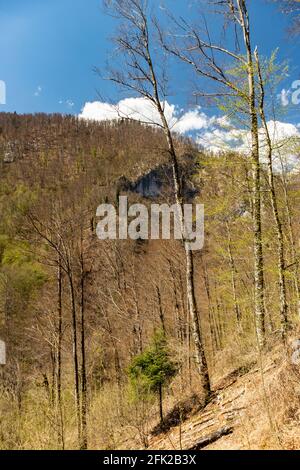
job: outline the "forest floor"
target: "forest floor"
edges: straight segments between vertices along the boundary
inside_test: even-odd
[[[161,450],[195,449],[234,450],[279,449],[300,449],[300,377],[299,372],[300,366],[292,366],[286,355],[282,360],[282,350],[277,349],[256,363],[245,368],[234,371],[215,384],[212,399],[202,410],[195,413],[191,412],[190,416],[180,425],[175,426],[164,432],[150,438],[150,449]]]

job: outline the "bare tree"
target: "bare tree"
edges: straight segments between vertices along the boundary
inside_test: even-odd
[[[58,318],[57,331],[57,347],[56,356],[57,354],[56,363],[56,384],[57,390],[56,394],[57,404],[57,408],[59,416],[60,426],[60,434],[63,450],[65,445],[64,440],[64,424],[63,415],[62,392],[62,351],[63,329],[63,308],[62,304],[63,292],[63,275],[61,263],[61,258],[60,253],[57,253],[57,314]]]
[[[232,294],[233,294],[234,306],[235,314],[238,325],[240,324],[241,318],[241,313],[237,295],[237,271],[232,251],[232,243],[231,230],[228,221],[226,221],[227,239],[228,243],[227,248],[229,260],[231,274]]]
[[[179,170],[179,163],[171,128],[166,117],[165,104],[167,81],[165,70],[161,67],[165,59],[163,53],[159,57],[158,49],[159,45],[153,42],[153,36],[156,25],[155,19],[149,19],[149,11],[145,0],[107,0],[105,3],[109,11],[121,20],[121,25],[119,33],[115,38],[119,54],[123,55],[123,60],[117,70],[112,70],[109,79],[124,89],[133,93],[143,98],[151,104],[158,117],[155,124],[159,126],[164,133],[168,148],[168,154],[172,169],[175,201],[179,210],[182,236],[186,257],[186,280],[189,311],[193,328],[193,336],[195,345],[197,366],[205,397],[209,397],[211,391],[207,363],[201,336],[198,307],[196,301],[194,281],[194,264],[193,255],[187,238],[183,213],[183,195]]]

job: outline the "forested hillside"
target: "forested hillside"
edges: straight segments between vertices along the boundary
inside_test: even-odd
[[[187,308],[184,251],[181,242],[172,240],[98,240],[95,231],[97,220],[94,209],[103,201],[115,203],[118,195],[127,194],[131,202],[154,200],[129,189],[152,169],[165,167],[166,155],[162,131],[134,122],[90,123],[70,117],[38,115],[32,116],[1,114],[1,220],[0,224],[1,268],[1,336],[7,344],[7,365],[1,369],[1,447],[6,449],[55,448],[143,448],[149,445],[151,432],[158,433],[182,422],[192,413],[199,412],[206,403],[194,358],[193,334]],[[253,254],[251,224],[250,162],[248,158],[231,152],[214,155],[201,152],[189,141],[174,136],[182,167],[194,168],[188,182],[194,189],[194,200],[205,204],[205,248],[195,254],[194,274],[201,329],[212,389],[233,370],[248,371],[252,366],[264,368],[264,358],[259,358],[253,308]],[[296,337],[299,318],[299,279],[297,265],[299,238],[299,179],[297,174],[278,173],[274,176],[280,217],[284,231],[285,263],[288,315],[288,336]],[[263,182],[263,236],[266,307],[265,332],[268,348],[281,347],[282,337],[278,280],[277,243],[266,173]],[[161,381],[163,422],[159,426],[160,412],[155,373],[147,387],[134,373],[139,362],[147,355],[164,375]],[[154,198],[156,202],[166,202],[172,198],[171,184],[161,169],[155,179],[162,182],[162,189]],[[290,401],[282,420],[288,420],[299,399],[292,374],[287,384]],[[268,422],[268,403],[272,403],[272,391],[267,389],[261,403],[261,412]],[[289,369],[290,357],[282,353],[281,359]],[[263,395],[263,382],[258,381],[257,394]],[[273,437],[274,430],[267,425],[267,431]]]
[[[0,450],[105,450],[300,449],[300,164],[300,82],[295,74],[300,66],[296,43],[299,38],[299,0],[258,1],[236,0],[197,0],[188,2],[133,0],[103,0],[100,29],[112,33],[101,49],[109,48],[106,59],[96,52],[100,67],[90,66],[99,83],[98,102],[85,92],[92,87],[84,75],[97,37],[93,5],[76,1],[69,12],[65,2],[40,2],[19,12],[20,3],[5,9],[0,24],[15,52],[17,69],[2,49],[1,54],[11,85],[0,80],[0,105],[7,106],[0,119]],[[286,31],[295,42],[287,45]],[[22,104],[14,103],[14,92]]]

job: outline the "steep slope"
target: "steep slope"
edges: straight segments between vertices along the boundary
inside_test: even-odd
[[[300,445],[300,435],[299,424],[300,412],[299,408],[300,390],[299,375],[300,367],[291,365],[288,357],[284,360],[280,360],[279,347],[275,353],[269,354],[263,361],[262,369],[258,364],[253,365],[246,373],[239,369],[216,384],[212,401],[200,412],[193,415],[180,426],[176,426],[160,436],[150,438],[150,449],[174,449],[237,450],[272,449],[297,449]]]

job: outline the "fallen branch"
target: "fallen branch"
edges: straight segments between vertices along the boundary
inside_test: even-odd
[[[231,434],[233,431],[233,427],[225,426],[224,427],[210,434],[198,441],[195,445],[188,449],[189,450],[200,450],[205,447],[221,438],[222,437]]]

